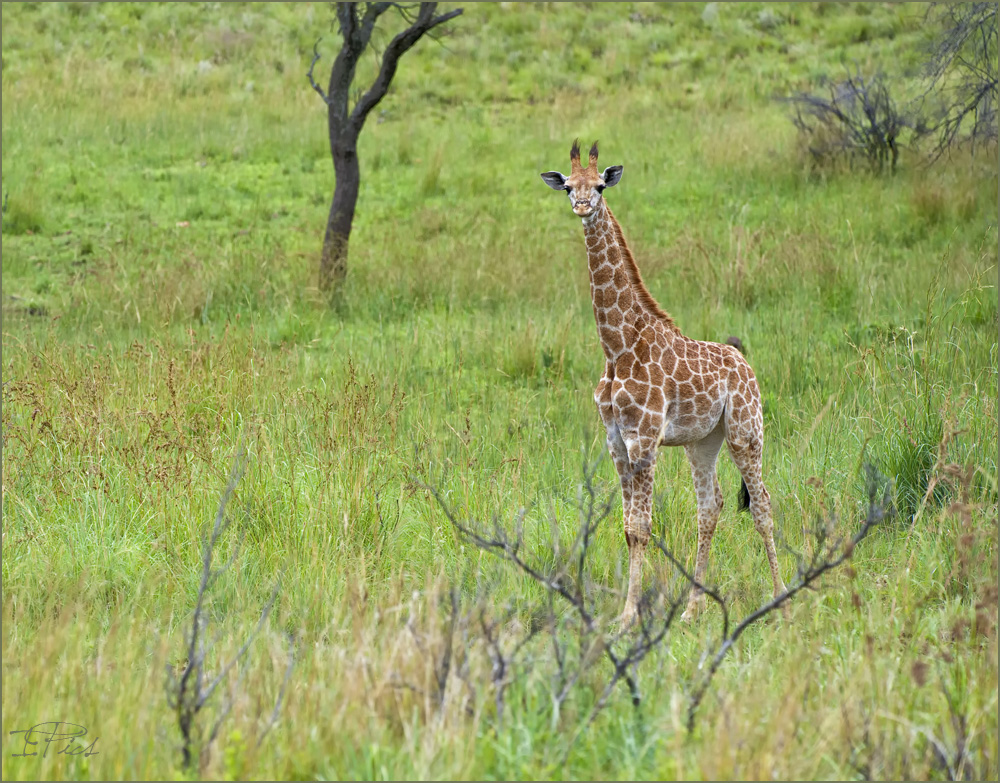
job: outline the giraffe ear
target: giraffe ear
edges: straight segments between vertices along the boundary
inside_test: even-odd
[[[566,177],[557,171],[549,171],[551,172],[542,173],[541,176],[545,183],[554,190],[561,191],[566,189]]]
[[[605,187],[611,187],[617,184],[621,179],[623,171],[623,166],[617,165],[606,168],[602,176],[605,182]]]

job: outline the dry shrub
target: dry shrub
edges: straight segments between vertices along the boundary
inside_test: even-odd
[[[854,74],[848,73],[845,80],[828,85],[828,96],[802,92],[784,101],[793,107],[792,120],[815,167],[824,170],[844,165],[852,169],[860,164],[875,172],[895,171],[899,153],[899,137],[912,123],[898,108],[890,92],[890,83],[881,73],[865,77],[859,70]]]

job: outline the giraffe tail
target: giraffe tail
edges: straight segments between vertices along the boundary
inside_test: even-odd
[[[747,511],[750,507],[750,498],[748,489],[745,482],[741,477],[741,485],[739,493],[739,511]]]

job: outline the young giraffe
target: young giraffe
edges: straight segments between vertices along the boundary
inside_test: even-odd
[[[724,441],[743,478],[740,509],[749,507],[756,527],[764,541],[776,597],[785,591],[775,552],[769,495],[762,481],[763,420],[760,394],[753,370],[734,346],[693,340],[684,336],[647,290],[621,230],[601,193],[621,180],[623,166],[613,166],[597,172],[598,144],[591,147],[588,168],[582,168],[578,141],[571,148],[571,176],[554,171],[540,175],[551,188],[568,192],[574,214],[582,218],[589,260],[589,272],[593,309],[607,365],[593,395],[607,432],[607,444],[621,481],[624,529],[629,555],[629,587],[621,621],[627,626],[636,619],[644,551],[651,534],[652,487],[658,446],[684,446],[690,465],[697,495],[698,533],[695,579],[703,583],[711,541],[724,502],[716,474],[717,457]],[[693,619],[704,597],[694,586],[682,619]]]

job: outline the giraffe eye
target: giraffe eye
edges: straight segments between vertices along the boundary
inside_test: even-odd
[[[606,186],[603,184],[599,184],[595,186],[595,190],[599,193],[602,193]]]

